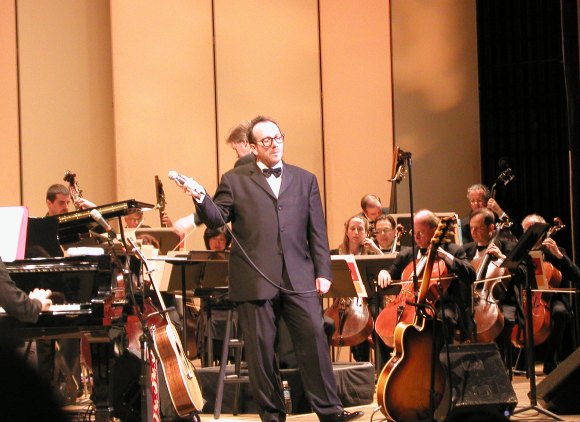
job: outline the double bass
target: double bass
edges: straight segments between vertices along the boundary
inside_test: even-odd
[[[78,211],[80,208],[78,204],[78,200],[82,197],[82,191],[79,186],[78,181],[76,178],[76,173],[70,172],[72,171],[67,170],[64,175],[63,180],[68,183],[68,188],[76,210]]]
[[[395,328],[395,348],[392,356],[381,372],[377,384],[377,399],[381,412],[389,419],[395,421],[408,421],[431,420],[433,415],[429,413],[437,407],[443,396],[444,382],[443,370],[438,358],[439,346],[434,346],[432,325],[434,321],[421,312],[416,312],[413,323],[409,324],[401,322]],[[442,218],[428,248],[426,262],[417,301],[418,306],[425,305],[430,288],[432,272],[438,248],[444,241],[447,234],[457,222],[454,216]]]

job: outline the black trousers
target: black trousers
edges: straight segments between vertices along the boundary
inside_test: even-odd
[[[245,354],[248,365],[251,389],[259,408],[261,419],[266,422],[284,421],[286,417],[276,350],[276,341],[278,329],[278,319],[282,316],[288,328],[292,342],[295,346],[295,352],[304,387],[313,410],[321,417],[337,414],[342,411],[342,405],[339,400],[327,343],[326,335],[323,328],[323,318],[319,299],[316,294],[296,295],[281,292],[273,299],[237,303],[239,322],[244,334]]]

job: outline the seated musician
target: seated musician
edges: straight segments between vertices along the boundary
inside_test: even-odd
[[[144,212],[140,209],[133,209],[132,211],[123,217],[125,224],[125,228],[135,229],[140,228],[150,228],[151,226],[143,224],[144,220]],[[165,227],[169,227],[173,225],[166,211],[161,212],[161,225]]]
[[[216,363],[220,359],[225,332],[229,305],[226,304],[223,298],[219,297],[212,299],[211,324],[211,328],[213,351],[213,359]],[[216,251],[225,251],[230,249],[232,238],[230,232],[223,227],[215,229],[206,228],[203,237],[205,246],[207,250]],[[198,329],[205,327],[208,322],[206,316],[206,312],[200,312],[201,319],[198,325]],[[237,312],[234,311],[232,322],[234,333],[238,329],[237,318]],[[204,336],[204,330],[198,333],[198,342],[205,341]],[[211,365],[211,361],[206,364]],[[198,346],[198,350],[202,349]]]
[[[129,229],[150,228],[151,226],[144,224],[144,212],[140,209],[133,209],[123,217],[125,224],[125,228]],[[158,238],[150,234],[140,233],[135,236],[140,240],[142,245],[152,245],[155,249],[160,249],[160,243]],[[171,227],[172,223],[166,211],[161,212],[161,224],[165,227]]]
[[[46,194],[47,216],[56,216],[70,212],[69,207],[72,201],[71,193],[68,187],[61,184],[52,184],[47,190]],[[77,385],[81,386],[80,379],[80,341],[77,339],[58,339],[60,351],[68,368],[75,369],[73,375],[76,381]],[[55,341],[43,340],[37,340],[36,342],[39,365],[39,370],[50,377],[56,379],[58,374],[53,374],[55,367],[54,357],[55,353]],[[96,205],[90,201],[79,196],[74,202],[75,208],[80,209],[94,208]],[[85,241],[81,241],[78,245],[82,244],[86,244],[91,246],[95,245],[90,238]],[[63,299],[63,295],[58,292],[54,292],[53,299],[56,297]],[[76,398],[75,393],[77,392],[67,391],[71,399]]]
[[[381,200],[379,196],[374,194],[365,194],[361,199],[360,205],[362,210],[361,213],[357,214],[358,216],[362,216],[366,217],[369,223],[369,228],[371,232],[374,231],[374,225],[376,220],[380,215],[384,214],[388,214],[388,208],[382,206]]]
[[[23,322],[37,322],[38,318],[40,312],[49,310],[52,303],[50,298],[51,291],[47,289],[33,289],[28,295],[16,286],[14,282],[11,278],[1,258],[0,259],[0,307],[4,308],[5,312],[10,316],[12,316]]]
[[[482,184],[473,184],[467,190],[467,197],[470,207],[470,214],[461,218],[461,225],[462,239],[464,244],[471,242],[474,240],[471,235],[469,222],[471,213],[481,208],[488,208],[493,212],[498,220],[507,220],[509,217],[494,198],[492,198],[488,187]],[[514,239],[507,230],[504,237],[510,237],[513,242]]]
[[[492,242],[495,235],[495,215],[490,209],[482,207],[472,211],[469,222],[471,235],[474,241],[463,245],[467,258],[478,272],[482,274],[481,279],[499,276],[503,271],[500,266],[515,244],[503,238],[497,238]],[[507,369],[511,374],[511,335],[516,319],[516,298],[513,284],[511,280],[498,280],[499,285],[504,287],[493,289],[492,294],[498,300],[504,319],[504,328],[495,340]],[[479,265],[486,254],[492,256],[492,262],[485,271]],[[484,285],[477,285],[476,289],[481,290]]]
[[[342,255],[346,254],[359,255],[380,255],[382,253],[379,247],[373,240],[368,237],[369,231],[369,223],[367,218],[356,215],[349,218],[345,224],[345,231],[343,240],[337,249],[331,250],[331,254],[338,254]],[[359,362],[370,360],[370,346],[367,340],[362,343],[351,347],[351,351],[355,360]],[[371,307],[374,303],[373,293],[374,291],[374,286],[365,286],[369,296],[367,305]]]
[[[46,204],[48,209],[47,216],[55,216],[69,212],[69,206],[71,202],[71,195],[68,188],[61,184],[53,184],[47,189],[46,196]],[[86,209],[96,207],[95,204],[84,198],[80,197],[76,199],[74,206],[80,209]]]
[[[398,239],[396,239],[396,220],[390,215],[386,214],[382,214],[377,217],[375,224],[374,239],[383,253],[396,252],[400,249],[400,243],[393,245]]]
[[[453,342],[454,334],[458,331],[462,342],[471,339],[473,329],[468,304],[466,299],[469,295],[471,285],[475,278],[475,271],[468,261],[462,248],[454,243],[446,243],[437,250],[438,259],[444,263],[446,271],[456,277],[451,280],[448,288],[442,292],[442,296],[436,299],[434,305],[440,314],[441,304],[444,303],[444,319],[446,331],[445,341]],[[414,214],[414,238],[418,248],[417,260],[427,254],[427,249],[439,223],[439,218],[431,211],[424,209]],[[413,264],[413,255],[412,248],[404,248],[398,255],[391,267],[387,270],[381,270],[378,277],[379,287],[384,288],[389,286],[392,280],[400,280],[406,267]],[[418,274],[419,282],[423,274]]]
[[[563,353],[563,342],[567,324],[570,323],[572,314],[570,304],[566,296],[561,293],[549,294],[549,305],[552,323],[552,327],[550,335],[547,341],[543,365],[543,370],[544,374],[548,374],[554,370],[560,360],[564,358]],[[561,274],[561,280],[559,287],[565,288],[568,287],[580,288],[580,268],[570,260],[564,249],[558,246],[555,240],[551,237],[545,237],[538,247],[543,252],[544,260],[553,265]],[[536,223],[546,223],[545,219],[541,216],[536,214],[532,214],[525,217],[522,222],[522,227],[524,231]]]

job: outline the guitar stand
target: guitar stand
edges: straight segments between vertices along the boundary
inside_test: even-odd
[[[522,413],[530,410],[534,410],[557,421],[565,421],[557,415],[539,406],[537,402],[535,368],[535,360],[533,347],[534,341],[532,318],[532,290],[529,277],[534,277],[534,270],[533,265],[526,259],[527,271],[525,293],[526,297],[525,318],[526,322],[524,331],[526,352],[527,368],[529,379],[530,389],[528,396],[530,399],[530,405],[524,407],[516,410],[512,413],[515,414]]]

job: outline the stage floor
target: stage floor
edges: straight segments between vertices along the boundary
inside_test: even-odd
[[[517,375],[512,379],[512,384],[518,400],[518,404],[516,410],[526,407],[530,405],[530,401],[527,395],[530,389],[529,381],[525,376]],[[372,404],[347,408],[350,410],[363,410],[366,414],[358,421],[365,422],[371,421],[376,422],[384,420],[384,415],[379,411],[373,415],[373,413],[377,407],[376,397]],[[535,411],[528,411],[511,416],[510,421],[533,421],[537,422],[542,421],[551,421],[555,420]],[[235,416],[223,413],[218,421],[227,422],[237,422],[250,421],[254,422],[261,421],[257,414],[242,414]],[[295,415],[289,415],[286,420],[300,422],[318,422],[317,416],[312,413],[307,414]],[[580,414],[578,415],[557,415],[563,420],[569,422],[580,422]],[[541,382],[545,377],[542,373],[542,365],[536,366],[537,380],[537,384]],[[214,420],[213,415],[209,414],[201,414],[202,421]]]

